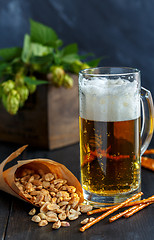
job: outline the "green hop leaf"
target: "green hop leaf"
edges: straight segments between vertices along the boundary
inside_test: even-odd
[[[10,91],[7,97],[6,102],[6,109],[11,115],[15,115],[17,112],[19,108],[20,98],[20,96],[18,92],[14,89],[11,91]]]
[[[11,90],[15,88],[15,82],[13,80],[10,80],[3,82],[2,85],[3,90],[5,94],[8,94]]]
[[[27,84],[35,84],[37,87],[37,85],[48,84],[48,81],[44,80],[37,79],[33,76],[32,78],[31,76],[29,77],[25,76],[24,78],[24,82]]]
[[[71,65],[71,71],[77,74],[79,73],[82,68],[83,63],[79,60],[74,61]]]
[[[52,82],[55,86],[59,87],[62,86],[64,77],[65,76],[65,72],[63,68],[64,67],[58,66],[52,66],[50,69],[50,70],[52,74]]]
[[[63,81],[63,86],[67,88],[71,88],[73,85],[73,79],[67,74],[65,74]]]
[[[28,99],[29,93],[28,86],[27,88],[24,84],[23,86],[18,86],[16,89],[20,96],[20,107],[22,107],[27,99]]]
[[[92,67],[97,67],[99,63],[102,59],[103,58],[98,58],[93,60],[92,60],[88,62],[89,66]]]
[[[55,44],[58,39],[58,37],[56,33],[52,28],[42,24],[33,20],[30,20],[30,22],[31,28],[30,33],[32,41],[35,42],[45,45],[51,46],[55,46]]]
[[[4,59],[5,61],[9,61],[15,58],[16,57],[20,57],[21,55],[21,48],[15,47],[10,47],[12,48],[8,48],[0,49],[0,58]]]

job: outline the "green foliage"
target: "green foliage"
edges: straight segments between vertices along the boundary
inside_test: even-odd
[[[97,67],[101,59],[102,58],[99,58],[92,60],[86,63],[91,67]]]
[[[31,51],[30,46],[31,42],[30,37],[28,34],[25,34],[23,46],[22,55],[21,53],[21,58],[24,63],[28,63],[30,58]]]
[[[30,33],[32,41],[35,42],[39,43],[43,45],[54,47],[58,47],[62,45],[62,41],[59,39],[55,31],[51,28],[35,21],[31,20],[30,21]]]
[[[31,38],[27,33],[24,38],[24,41],[22,53],[21,57],[23,62],[26,63],[33,63],[35,58],[39,58],[40,62],[38,63],[41,63],[42,57],[47,56],[45,55],[50,56],[49,60],[51,60],[51,56],[53,55],[51,55],[53,52],[53,48],[51,47],[43,46],[43,45],[39,43],[35,43],[31,42]]]
[[[48,81],[42,80],[38,80],[31,77],[26,77],[25,75],[24,80],[24,82],[30,84],[36,85],[36,86],[44,84],[48,84]]]
[[[62,54],[63,56],[71,54],[77,54],[78,52],[78,47],[76,43],[72,43],[74,44],[70,44],[63,48],[62,50]]]
[[[13,48],[8,48],[0,49],[0,58],[1,58],[6,61],[9,61],[15,58],[15,57],[19,57],[21,54],[22,49],[18,47],[11,47]]]
[[[0,65],[0,77],[4,76],[8,71],[8,68],[10,68],[9,64],[4,62],[1,62]]]
[[[36,90],[38,85],[45,84],[51,84],[57,87],[63,86],[64,87],[69,88],[73,86],[73,79],[65,72],[70,72],[78,74],[81,69],[92,67],[96,67],[101,59],[96,59],[89,62],[85,61],[89,56],[94,56],[91,53],[81,57],[78,53],[78,47],[76,43],[70,44],[66,46],[62,47],[63,43],[59,38],[57,34],[52,28],[42,24],[33,20],[30,20],[30,34],[25,34],[22,48],[16,47],[0,49],[0,76],[1,80],[0,85],[0,97],[5,108],[11,114],[16,114],[19,108],[23,106],[25,102],[28,98],[29,94],[33,94]],[[52,76],[47,80],[41,80],[42,76],[46,76],[48,75]],[[82,62],[83,58],[85,62]]]
[[[74,53],[70,54],[69,54],[62,56],[61,61],[62,59],[62,63],[65,63],[70,64],[77,60],[78,58],[79,60],[79,58],[78,54]]]

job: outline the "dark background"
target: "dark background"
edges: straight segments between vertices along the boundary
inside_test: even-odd
[[[134,67],[140,69],[142,74],[142,85],[150,90],[154,96],[154,34],[154,0],[0,0],[0,48],[16,46],[22,46],[24,34],[29,32],[29,18],[39,21],[54,28],[65,45],[70,43],[77,42],[81,53],[94,52],[96,57],[107,56],[101,62],[100,66],[117,66]],[[0,192],[0,235],[2,240],[41,239],[89,239],[93,240],[108,239],[120,239],[124,240],[145,239],[152,240],[154,231],[153,218],[153,210],[152,206],[142,211],[126,221],[126,219],[122,219],[113,224],[112,227],[108,223],[108,218],[101,222],[81,235],[78,230],[79,225],[79,220],[73,222],[70,229],[62,229],[59,231],[51,232],[50,225],[45,228],[38,228],[37,224],[32,224],[27,213],[31,209],[29,205],[13,198],[4,193]],[[79,149],[78,144],[53,151],[45,151],[41,149],[35,151],[29,147],[27,151],[23,154],[23,159],[42,157],[53,159],[64,164],[79,178]],[[142,189],[145,194],[144,198],[153,195],[153,187],[154,177],[153,172],[142,168]],[[1,160],[5,159],[10,153],[17,149],[14,144],[8,146],[4,143],[0,143]],[[154,136],[151,145],[154,148]]]
[[[152,0],[79,0],[5,0],[0,0],[0,48],[15,46],[22,46],[24,33],[29,32],[29,19],[32,18],[34,20],[39,21],[54,28],[58,35],[63,40],[65,45],[69,43],[77,42],[81,53],[94,52],[96,57],[106,57],[101,61],[100,66],[117,66],[134,67],[141,70],[142,78],[142,86],[143,86],[151,90],[153,97],[154,95],[154,86],[153,84],[154,72],[154,1]]]

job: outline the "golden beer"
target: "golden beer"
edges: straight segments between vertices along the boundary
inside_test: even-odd
[[[126,121],[105,122],[101,121],[94,121],[85,119],[80,117],[79,119],[80,135],[80,150],[81,172],[81,181],[83,189],[87,192],[99,195],[108,196],[113,196],[118,194],[127,193],[134,191],[139,188],[140,184],[140,118],[135,119]]]

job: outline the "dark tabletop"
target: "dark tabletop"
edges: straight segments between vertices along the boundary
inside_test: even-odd
[[[114,239],[121,240],[140,240],[145,239],[150,240],[154,240],[154,205],[149,206],[132,217],[127,219],[122,218],[115,222],[109,224],[108,217],[98,223],[83,233],[79,232],[80,222],[82,219],[86,218],[86,214],[84,214],[78,219],[74,221],[71,221],[71,226],[67,228],[61,228],[58,230],[52,230],[51,224],[44,227],[38,227],[38,225],[30,220],[32,218],[27,214],[33,207],[29,204],[24,202],[1,191],[0,192],[0,239],[11,240],[40,240],[38,239],[44,240],[53,239],[51,240],[68,239],[75,240],[84,239],[97,240],[101,239],[106,240]],[[79,180],[80,173],[79,170],[79,145],[75,144],[67,147],[52,151],[33,148],[29,147],[25,150],[20,159],[28,159],[40,157],[52,159],[57,161],[63,164],[71,170]],[[145,198],[154,194],[154,172],[142,168],[142,190]],[[16,150],[19,146],[15,145],[0,143],[1,162],[11,153]],[[98,216],[96,213],[94,217]]]

